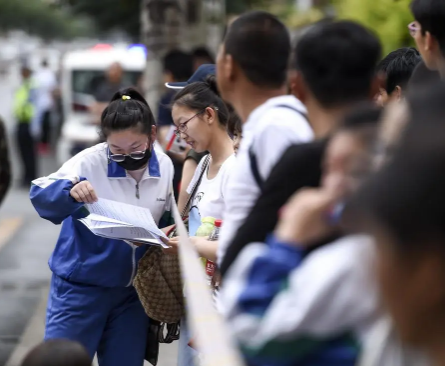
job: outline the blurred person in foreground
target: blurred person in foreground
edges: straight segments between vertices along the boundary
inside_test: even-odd
[[[168,88],[161,97],[158,107],[157,126],[158,141],[168,156],[172,159],[174,166],[174,174],[173,187],[176,200],[178,200],[183,167],[188,148],[179,154],[171,151],[167,151],[168,143],[167,139],[169,135],[173,133],[174,128],[174,122],[172,118],[171,104],[176,93],[175,89]],[[179,50],[172,50],[164,57],[163,62],[164,81],[166,85],[187,80],[193,75],[193,60],[191,55]]]
[[[413,71],[412,75],[408,83],[408,90],[411,94],[411,92],[417,92],[424,88],[429,86],[434,83],[440,81],[440,74],[436,71],[428,69],[424,62],[425,61],[421,61]]]
[[[40,142],[38,145],[38,150],[40,154],[45,154],[49,153],[52,134],[52,115],[55,106],[54,93],[57,87],[57,79],[55,73],[50,68],[47,60],[43,60],[41,64],[41,68],[35,73],[34,78],[36,85],[36,118],[38,118],[38,123],[40,127]]]
[[[309,119],[317,140],[311,143],[290,146],[272,171],[269,178],[264,184],[262,191],[251,212],[228,248],[226,256],[223,260],[221,270],[223,275],[243,248],[248,244],[255,241],[264,242],[269,234],[273,231],[277,223],[279,210],[295,192],[304,187],[318,187],[320,183],[322,161],[329,136],[345,115],[349,111],[359,102],[373,99],[378,91],[380,80],[375,74],[375,68],[381,56],[381,48],[378,39],[369,31],[360,25],[348,21],[319,23],[301,38],[295,49],[289,83],[293,94],[299,98],[306,106]]]
[[[2,119],[0,117],[0,204],[2,203],[7,193],[11,183],[12,177],[10,161],[9,157],[8,144],[8,139],[7,132],[5,128],[5,125]]]
[[[357,235],[343,237],[338,221],[338,203],[343,201],[356,187],[371,168],[371,152],[381,110],[370,103],[347,115],[341,126],[329,141],[323,161],[323,175],[321,188],[304,189],[296,193],[284,207],[277,227],[266,243],[253,243],[244,249],[226,277],[221,297],[230,328],[240,344],[248,364],[261,365],[355,365],[360,349],[380,315],[378,298],[371,274],[372,243],[369,237]],[[364,290],[367,297],[361,297]]]
[[[438,71],[443,79],[445,78],[445,2],[440,0],[413,0],[411,4],[411,8],[415,21],[408,25],[410,33],[414,39],[417,47],[428,69]]]
[[[243,138],[240,145],[235,166],[229,179],[225,210],[218,251],[218,262],[222,259],[228,245],[238,229],[245,219],[261,192],[262,186],[285,149],[292,144],[309,142],[314,136],[306,117],[306,107],[292,95],[286,95],[286,86],[287,66],[291,50],[290,37],[286,27],[273,15],[259,10],[242,15],[232,23],[220,48],[217,60],[217,75],[218,87],[224,100],[233,106],[243,125]]]
[[[14,116],[17,124],[16,137],[23,169],[20,183],[21,187],[29,188],[33,180],[37,178],[37,142],[34,136],[38,136],[40,128],[38,120],[35,118],[36,114],[36,85],[32,77],[32,73],[29,67],[22,65],[21,72],[21,84],[14,96]]]
[[[445,211],[445,174],[443,168],[445,164],[445,144],[443,120],[445,113],[445,86],[441,84],[432,88],[422,96],[414,98],[411,104],[411,119],[390,162],[357,192],[347,207],[345,213],[350,225],[375,237],[378,257],[377,277],[384,303],[389,311],[397,331],[404,342],[427,352],[432,360],[432,365],[445,365],[443,329],[445,325],[445,289],[443,285],[445,278],[445,233],[444,229]]]
[[[91,360],[87,351],[80,343],[68,340],[56,339],[41,343],[35,347],[28,353],[23,361],[22,360],[21,366],[91,366]]]
[[[382,106],[383,106],[392,101],[399,101],[405,96],[407,85],[411,77],[414,70],[421,61],[421,57],[418,51],[414,48],[410,47],[405,47],[392,52],[381,61],[377,67],[377,72],[385,77],[385,88],[381,87],[377,99],[377,103]]]
[[[371,104],[363,104],[346,116],[341,127],[334,133],[328,144],[323,165],[323,179],[321,188],[301,190],[294,195],[283,209],[277,228],[266,244],[255,243],[245,248],[227,277],[222,295],[231,329],[237,337],[248,363],[258,365],[356,365],[358,360],[367,366],[417,366],[426,364],[424,358],[413,350],[404,348],[392,330],[381,304],[373,273],[375,254],[375,245],[371,237],[360,234],[346,234],[340,224],[343,204],[373,169],[373,149],[381,110]],[[377,333],[380,343],[375,340]],[[252,263],[248,268],[244,263]]]

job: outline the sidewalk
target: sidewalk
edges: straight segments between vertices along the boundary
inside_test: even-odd
[[[48,294],[48,288],[42,291],[41,298],[35,312],[22,336],[19,344],[8,361],[5,366],[20,366],[20,364],[27,352],[42,341],[44,333],[46,303]],[[177,362],[177,350],[178,342],[175,342],[170,345],[161,345],[160,354],[160,359],[157,366],[176,366]],[[150,365],[147,361],[144,366]],[[96,359],[93,365],[97,365]]]

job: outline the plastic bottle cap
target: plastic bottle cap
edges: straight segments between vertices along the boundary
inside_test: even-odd
[[[222,225],[222,220],[215,220],[214,226],[215,224],[215,226],[220,228]]]

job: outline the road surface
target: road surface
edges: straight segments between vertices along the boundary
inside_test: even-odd
[[[9,76],[0,80],[0,115],[5,120],[10,136],[10,152],[14,178],[14,185],[0,209],[0,366],[19,366],[23,357],[28,351],[42,340],[44,327],[46,301],[49,285],[50,273],[47,262],[56,241],[60,228],[38,217],[29,200],[27,191],[17,188],[17,182],[20,172],[20,167],[13,138],[14,122],[11,115],[12,93],[18,83],[18,71],[16,66]],[[176,366],[177,350],[177,344],[172,344],[161,348],[161,358],[158,366]],[[54,156],[42,157],[40,163],[40,175],[46,175],[58,169]]]

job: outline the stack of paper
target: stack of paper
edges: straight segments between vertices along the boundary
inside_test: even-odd
[[[168,247],[162,242],[161,238],[167,239],[166,235],[158,228],[153,218],[149,209],[100,198],[96,203],[85,205],[90,214],[86,218],[78,219],[96,235],[112,239],[123,240],[147,244],[154,244]]]

